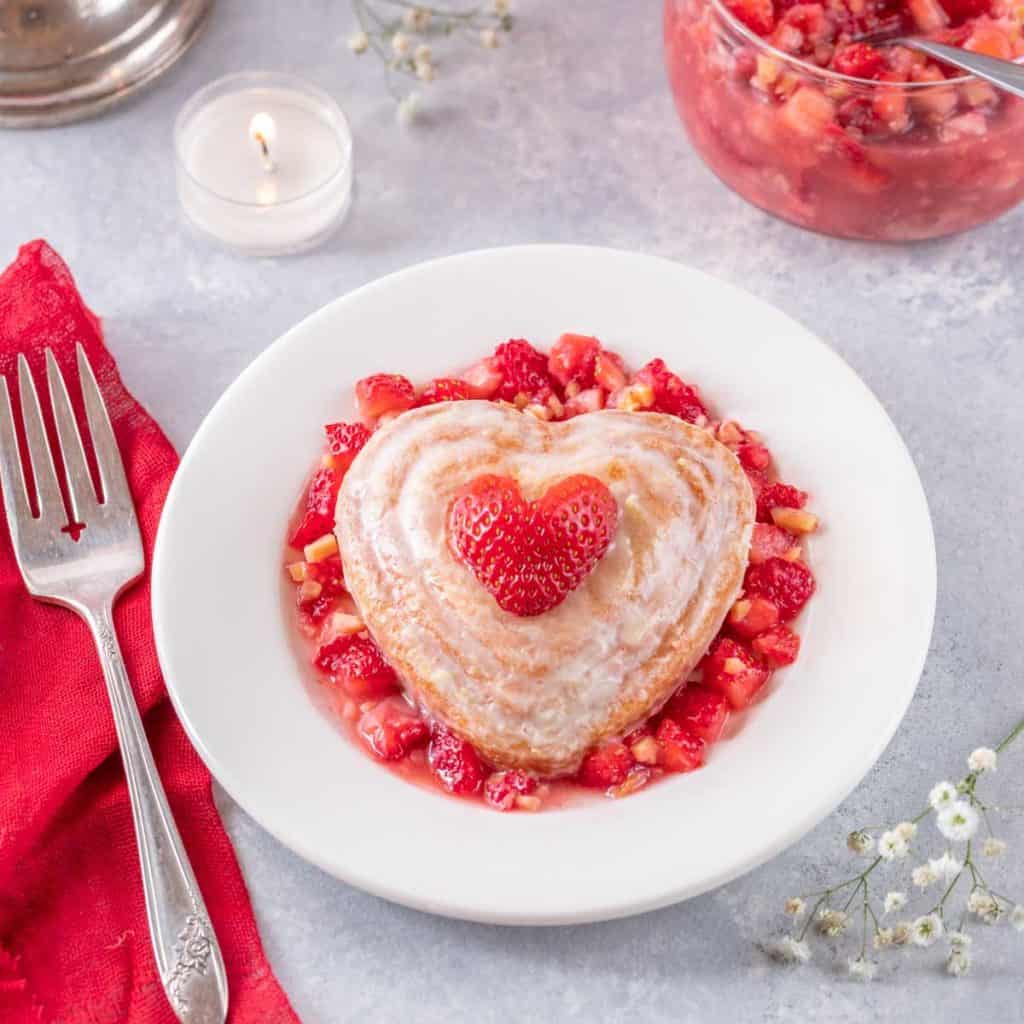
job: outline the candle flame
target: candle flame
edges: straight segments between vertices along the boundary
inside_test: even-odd
[[[270,147],[276,140],[276,125],[273,118],[267,113],[261,111],[252,117],[249,127],[249,134],[259,148],[261,160],[266,171],[271,172],[275,170],[275,166],[271,153]]]

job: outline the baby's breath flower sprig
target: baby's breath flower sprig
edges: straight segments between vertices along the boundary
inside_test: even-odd
[[[473,7],[460,9],[415,3],[410,0],[351,0],[359,28],[348,40],[349,49],[356,55],[371,53],[383,63],[387,71],[388,88],[398,103],[399,121],[411,121],[419,105],[417,92],[402,92],[395,84],[395,76],[409,77],[418,83],[430,83],[437,77],[439,65],[430,42],[446,43],[455,38],[472,41],[482,50],[493,50],[499,47],[504,36],[512,31],[514,24],[510,0],[491,0]]]
[[[912,946],[929,948],[944,938],[949,947],[944,970],[952,977],[966,976],[972,965],[971,938],[964,928],[971,917],[991,926],[1007,916],[1015,930],[1024,931],[1024,906],[989,885],[983,872],[1006,851],[1006,843],[994,835],[989,813],[1004,810],[985,801],[976,789],[980,779],[997,771],[998,758],[1024,731],[1024,718],[996,747],[977,747],[967,758],[968,773],[956,783],[944,781],[932,786],[925,807],[915,816],[892,825],[875,824],[858,827],[845,838],[850,853],[872,859],[861,871],[823,889],[787,899],[784,910],[794,923],[793,932],[764,947],[776,959],[790,963],[805,963],[812,958],[811,930],[828,939],[838,939],[849,931],[852,922],[860,918],[860,954],[848,960],[849,977],[865,982],[874,978],[879,965],[867,958],[869,937],[875,950]],[[959,856],[947,847],[942,854],[912,867],[909,879],[921,894],[940,881],[943,888],[936,901],[913,920],[882,925],[879,917],[905,910],[910,899],[906,891],[888,890],[877,913],[871,897],[871,881],[880,867],[907,860],[924,820],[934,815],[934,825],[947,844],[965,844]],[[953,896],[966,892],[957,926],[951,925]],[[977,860],[978,850],[989,861],[983,869]],[[987,835],[982,839],[977,834],[983,823]]]

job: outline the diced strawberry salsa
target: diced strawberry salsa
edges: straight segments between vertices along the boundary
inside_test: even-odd
[[[817,518],[806,509],[808,494],[778,479],[765,439],[732,420],[715,420],[695,387],[656,358],[632,374],[620,357],[587,334],[564,334],[546,355],[523,338],[509,340],[459,375],[434,378],[419,388],[399,374],[377,373],[356,383],[360,421],[326,424],[326,445],[292,525],[286,569],[295,587],[299,630],[311,640],[311,663],[336,702],[341,718],[369,753],[409,777],[455,795],[480,800],[498,811],[535,811],[574,789],[596,790],[616,799],[632,794],[662,776],[699,770],[725,731],[730,714],[746,708],[757,698],[774,671],[796,661],[801,640],[789,627],[815,590],[814,578],[804,561],[804,535],[817,529]],[[366,628],[345,585],[344,569],[333,534],[335,509],[343,477],[375,431],[409,408],[470,399],[502,400],[544,420],[566,419],[607,408],[673,415],[703,428],[732,450],[751,482],[758,505],[743,590],[699,667],[700,681],[684,683],[660,710],[619,740],[606,741],[588,752],[574,778],[545,781],[525,771],[490,766],[474,747],[443,723],[427,719],[402,694],[401,680]],[[466,517],[482,499],[491,507],[496,495],[476,493],[486,479],[499,489],[512,515],[542,515],[567,506],[581,509],[589,533],[598,531],[603,520],[618,513],[591,477],[579,476],[556,482],[538,502],[526,503],[511,478],[479,478],[465,496]],[[533,605],[519,609],[515,582],[494,577],[482,555],[473,566],[482,583],[521,614],[541,614]],[[795,5],[788,23],[819,32],[815,15]]]
[[[979,53],[1014,60],[1024,56],[1024,8],[1012,0],[826,0],[801,3],[790,0],[665,0],[665,42],[669,76],[679,113],[696,148],[720,178],[754,204],[805,227],[840,236],[893,241],[934,237],[968,228],[1007,211],[1024,198],[1024,102],[907,47],[882,43],[876,33],[917,34]]]

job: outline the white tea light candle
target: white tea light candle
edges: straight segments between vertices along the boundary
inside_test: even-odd
[[[302,250],[322,242],[343,220],[350,201],[352,182],[352,140],[349,126],[340,108],[326,93],[292,76],[268,72],[246,73],[225,76],[196,93],[179,112],[175,127],[178,197],[185,215],[197,229],[229,245],[255,254],[270,255]]]

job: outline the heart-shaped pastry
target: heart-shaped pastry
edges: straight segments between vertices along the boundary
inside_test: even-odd
[[[755,510],[750,484],[734,455],[705,431],[666,414],[601,411],[550,424],[509,407],[477,400],[433,405],[405,413],[371,437],[346,474],[337,503],[337,530],[347,585],[368,628],[416,701],[467,739],[492,763],[552,775],[573,772],[588,749],[609,737],[620,735],[657,709],[702,657],[741,588]],[[536,501],[567,478],[579,475],[597,478],[615,498],[618,519],[607,551],[561,602],[540,614],[525,617],[502,608],[451,542],[452,505],[471,483],[488,474],[517,481],[525,501]]]

